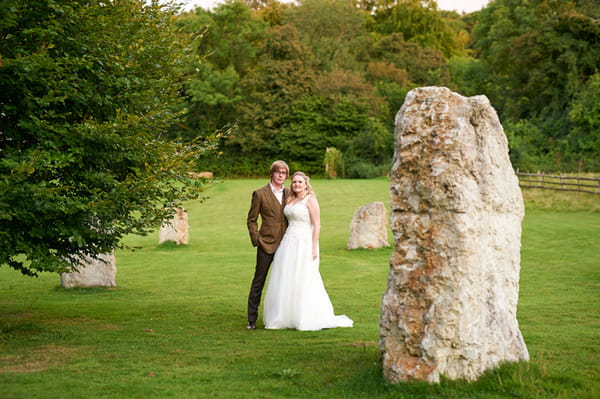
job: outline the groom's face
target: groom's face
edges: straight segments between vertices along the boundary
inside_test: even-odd
[[[283,185],[288,176],[288,171],[284,168],[282,168],[277,171],[275,171],[271,177],[272,182],[275,184],[279,185]]]

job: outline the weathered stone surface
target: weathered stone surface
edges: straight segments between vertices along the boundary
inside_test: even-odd
[[[115,254],[111,253],[101,255],[97,260],[90,257],[82,257],[79,263],[76,267],[77,271],[73,271],[69,273],[61,273],[61,284],[64,288],[85,287],[112,287],[116,286],[116,275],[117,271]]]
[[[385,378],[393,382],[414,379],[438,382],[441,374],[451,379],[473,379],[502,362],[528,360],[529,355],[516,319],[519,284],[521,224],[524,208],[518,181],[509,160],[507,141],[496,113],[485,96],[463,97],[445,88],[428,87],[411,90],[396,117],[395,152],[390,185],[391,221],[394,238],[394,251],[391,258],[387,289],[383,296],[380,324],[380,343]]]
[[[350,225],[350,236],[347,245],[347,249],[355,249],[359,248],[372,249],[390,246],[388,239],[388,231],[387,212],[385,206],[382,202],[375,202],[362,206],[356,210]]]
[[[178,208],[172,218],[162,225],[159,231],[159,244],[166,242],[175,242],[177,245],[182,244],[188,244],[189,240],[189,235],[188,216],[185,210]]]

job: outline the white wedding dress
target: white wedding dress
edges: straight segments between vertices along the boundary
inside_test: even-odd
[[[263,317],[266,329],[278,329],[293,328],[298,330],[311,331],[339,327],[353,327],[353,321],[345,315],[335,316],[332,304],[326,291],[319,270],[319,257],[312,259],[312,229],[307,204],[308,196],[302,200],[291,205],[286,205],[284,212],[289,224],[281,243],[275,254],[265,295]]]

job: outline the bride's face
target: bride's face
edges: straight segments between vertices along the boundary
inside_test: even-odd
[[[291,187],[293,191],[297,194],[300,194],[306,191],[307,184],[302,176],[294,176],[292,180],[292,184]]]

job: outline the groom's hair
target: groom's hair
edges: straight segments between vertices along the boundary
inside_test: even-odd
[[[273,176],[274,173],[279,171],[280,169],[284,169],[286,170],[288,175],[289,175],[289,168],[286,162],[282,161],[283,160],[280,160],[273,162],[270,168],[270,176]]]

